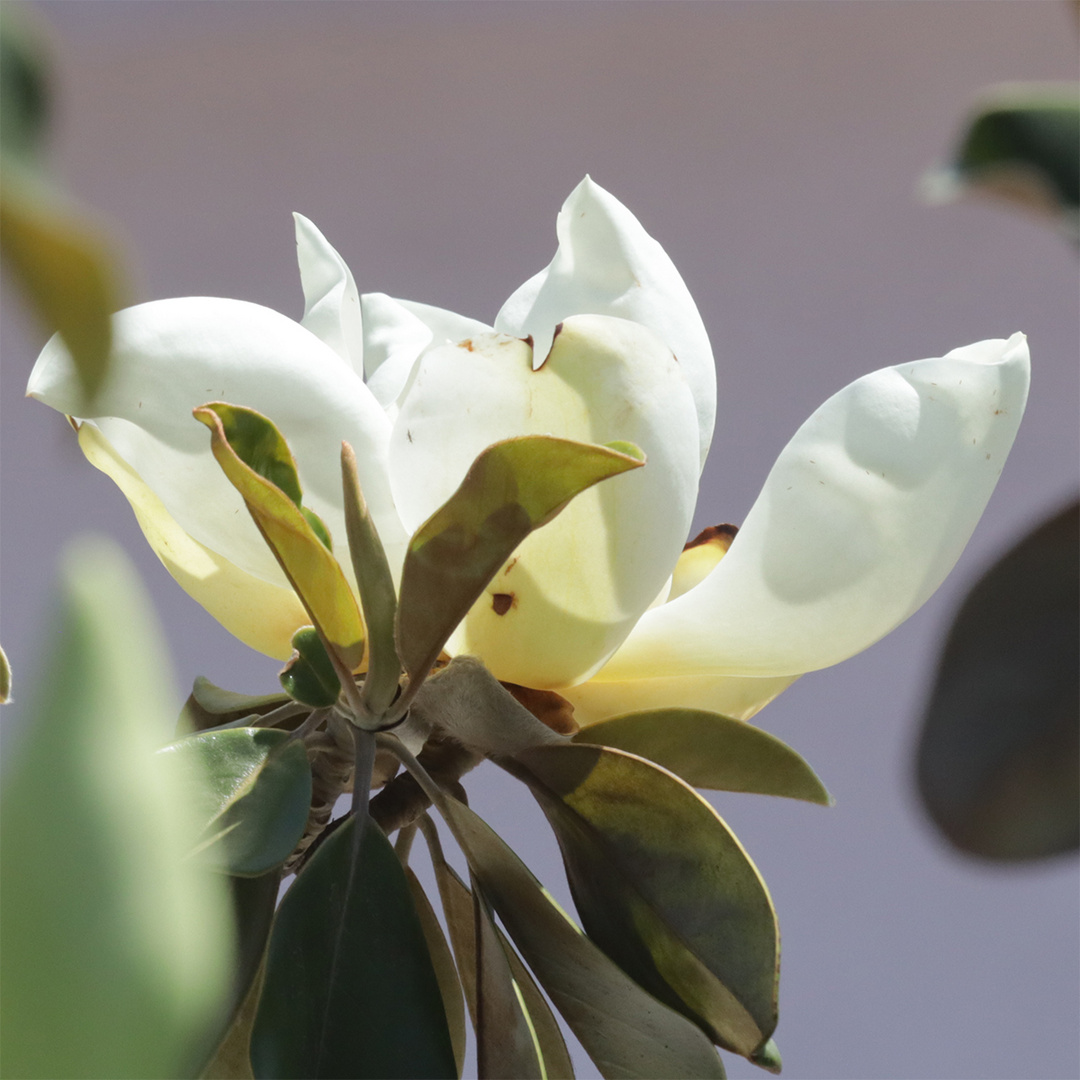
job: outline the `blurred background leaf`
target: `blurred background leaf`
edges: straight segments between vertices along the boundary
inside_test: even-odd
[[[111,343],[111,314],[121,306],[113,246],[101,229],[60,189],[43,162],[44,143],[51,113],[51,96],[46,49],[29,12],[21,6],[5,3],[0,21],[0,254],[36,316],[47,331],[60,333],[73,357],[88,397],[92,397],[104,380]]]
[[[917,763],[919,791],[931,818],[952,843],[965,852],[999,860],[1033,859],[1076,849],[1080,841],[1080,634],[1077,621],[1080,607],[1080,504],[1073,503],[1037,527],[991,567],[969,593],[949,632],[923,724]]]
[[[924,193],[932,202],[948,202],[967,194],[983,194],[1001,198],[1018,206],[1054,217],[1063,233],[1075,242],[1080,241],[1080,86],[1073,84],[1010,84],[988,91],[974,112],[958,142],[951,165],[924,178]]]
[[[10,1077],[171,1077],[193,1070],[207,1051],[227,991],[232,945],[225,881],[186,857],[199,833],[185,806],[180,778],[154,753],[171,723],[166,657],[140,583],[119,549],[101,540],[86,540],[69,550],[62,566],[60,606],[48,659],[30,709],[30,723],[5,777],[0,805],[0,945],[5,963],[0,1002],[4,1035],[0,1071]]]

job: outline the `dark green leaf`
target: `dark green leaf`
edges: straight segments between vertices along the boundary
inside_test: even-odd
[[[641,459],[619,450],[547,436],[528,436],[495,443],[477,457],[455,494],[423,524],[410,541],[403,568],[396,631],[399,654],[411,680],[427,674],[449,636],[499,568],[528,534],[548,522],[576,495],[599,481],[641,466]]]
[[[926,714],[918,752],[918,782],[924,804],[943,833],[961,850],[988,858],[1010,860],[1038,858],[1076,849],[1080,840],[1080,638],[1077,615],[1080,604],[1080,572],[1076,556],[1080,539],[1080,508],[1074,503],[1027,535],[983,576],[968,594],[949,632]]]
[[[722,1078],[725,1074],[719,1057],[699,1028],[643,990],[580,932],[513,852],[473,811],[434,787],[424,787],[464,850],[471,868],[527,962],[605,1079],[668,1080],[673,1077]]]
[[[22,12],[8,7],[0,24],[0,146],[5,154],[32,154],[40,149],[51,110],[46,58],[42,44]]]
[[[200,675],[195,679],[192,691],[181,712],[180,725],[192,731],[199,731],[249,717],[263,716],[291,700],[286,694],[278,693],[267,695],[245,695],[218,687]]]
[[[455,1078],[457,1072],[439,987],[403,869],[385,835],[370,821],[364,830],[358,861],[353,865],[355,817],[326,839],[288,892],[278,912],[270,943],[266,978],[252,1040],[252,1061],[257,1078]]]
[[[646,989],[701,1024],[718,1044],[748,1057],[757,1052],[776,1026],[780,934],[766,886],[738,841],[710,805],[682,781],[645,760],[619,751],[587,745],[568,744],[533,748],[517,755],[524,774],[558,837],[575,901],[588,936]]]
[[[435,912],[419,880],[411,868],[406,867],[405,871],[414,906],[422,928],[439,986],[454,1052],[457,1074],[461,1076],[466,1052],[466,1032],[465,1009],[462,986],[451,950]]]
[[[63,586],[46,672],[31,704],[26,734],[5,764],[0,813],[0,950],[3,956],[0,1013],[5,1077],[166,1077],[197,1069],[199,1049],[214,1033],[228,989],[231,943],[225,882],[186,856],[198,832],[179,780],[154,751],[170,715],[167,654],[136,576],[120,552],[102,541],[84,542],[66,556],[61,575]]]
[[[240,876],[258,876],[281,864],[290,855],[303,834],[310,808],[312,784],[306,749],[301,741],[290,742],[287,733],[265,728],[238,728],[230,730],[200,733],[184,738],[158,752],[206,775],[206,781],[192,787],[188,800],[205,824],[198,849],[202,858],[221,870]]]
[[[213,1055],[201,1074],[202,1080],[252,1079],[249,1048],[251,1032],[265,969],[265,954],[281,880],[280,871],[273,871],[260,877],[252,878],[234,877],[230,879],[237,944],[237,957],[232,1006],[225,1014],[227,1023]]]
[[[694,787],[784,796],[831,806],[831,797],[805,760],[779,739],[744,722],[711,712],[685,708],[641,711],[606,720],[583,729],[574,738],[574,742],[610,746],[651,760],[677,775]]]
[[[279,680],[289,696],[297,701],[315,708],[327,708],[334,705],[341,692],[341,682],[316,630],[312,627],[303,627],[294,633],[291,643],[295,652],[279,675]]]

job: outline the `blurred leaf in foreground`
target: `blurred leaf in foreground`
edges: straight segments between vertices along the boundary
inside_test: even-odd
[[[5,778],[0,809],[2,860],[0,867],[0,945],[5,965],[0,1000],[4,1038],[0,1071],[10,1077],[171,1077],[193,1069],[205,1054],[227,991],[232,946],[225,881],[186,858],[199,833],[185,810],[181,778],[154,753],[171,720],[165,657],[140,584],[118,550],[101,541],[84,541],[67,554],[61,572],[60,615],[25,737]]]

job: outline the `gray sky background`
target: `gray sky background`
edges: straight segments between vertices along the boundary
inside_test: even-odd
[[[914,801],[911,755],[935,654],[960,595],[996,554],[1066,499],[1077,483],[1078,314],[1076,253],[1041,224],[986,203],[928,210],[913,195],[919,174],[944,156],[974,94],[995,81],[1077,78],[1076,19],[1069,5],[1048,0],[965,2],[461,3],[68,2],[34,4],[50,31],[60,85],[54,159],[70,187],[101,212],[127,243],[136,300],[204,293],[253,300],[298,317],[302,310],[289,211],[308,214],[349,262],[360,287],[433,303],[490,321],[507,295],[553,255],[555,212],[585,171],[623,200],[673,257],[695,296],[713,341],[721,384],[718,424],[695,525],[742,520],[776,455],[799,424],[827,396],[864,372],[1019,330],[1029,333],[1034,369],[1030,407],[1001,483],[961,565],[935,598],[902,628],[858,658],[800,681],[757,720],[806,756],[837,798],[832,810],[744,795],[714,798],[771,885],[784,936],[779,1042],[789,1078],[1077,1077],[1078,893],[1075,858],[1020,869],[985,866],[947,851]],[[5,290],[2,329],[3,639],[22,689],[31,683],[60,546],[87,528],[113,535],[135,556],[168,630],[179,687],[198,674],[251,693],[276,689],[276,663],[245,650],[184,596],[149,552],[120,493],[83,461],[62,417],[21,397],[42,335]],[[474,802],[561,896],[567,896],[556,850],[527,794],[486,766],[469,783]],[[732,1076],[762,1075],[729,1057]]]

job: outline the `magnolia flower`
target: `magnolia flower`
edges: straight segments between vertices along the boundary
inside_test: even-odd
[[[85,403],[70,358],[56,337],[45,347],[31,375],[28,394],[77,419],[80,445],[89,460],[121,486],[155,552],[180,584],[233,634],[272,657],[288,657],[292,632],[309,620],[236,493],[212,458],[206,429],[190,415],[203,402],[221,400],[255,409],[275,422],[294,452],[306,504],[326,522],[350,582],[337,457],[342,439],[355,447],[363,493],[397,576],[409,536],[454,492],[476,454],[495,441],[522,434],[550,434],[592,443],[632,442],[646,453],[646,466],[592,487],[520,545],[452,636],[448,652],[478,656],[501,680],[563,694],[584,724],[642,708],[692,706],[747,719],[802,673],[837,663],[876,641],[919,608],[951,570],[987,503],[1019,425],[1027,394],[1029,363],[1025,337],[986,341],[865,376],[824,402],[784,448],[739,533],[711,529],[684,550],[714,421],[716,393],[713,355],[697,308],[670,258],[620,202],[586,177],[568,198],[557,220],[558,248],[552,263],[513,293],[490,326],[438,308],[359,292],[344,261],[308,220],[295,216],[305,311],[299,324],[262,306],[227,299],[187,298],[141,304],[116,315],[110,376],[91,406]]]

